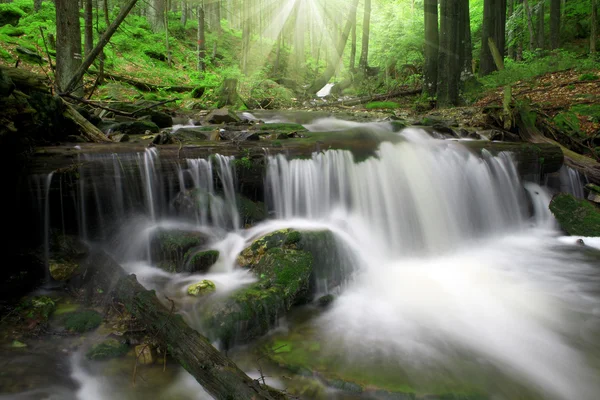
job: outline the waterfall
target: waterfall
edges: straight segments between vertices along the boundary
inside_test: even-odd
[[[359,237],[359,242],[377,249],[382,254],[440,253],[462,241],[483,234],[497,233],[520,225],[523,221],[523,193],[515,167],[508,153],[494,157],[487,153],[480,159],[459,145],[442,141],[416,139],[397,144],[383,143],[377,156],[356,164],[350,151],[337,150],[317,153],[309,160],[288,160],[282,155],[269,157],[267,180],[269,199],[278,219],[305,218],[313,220],[343,220],[350,230]]]

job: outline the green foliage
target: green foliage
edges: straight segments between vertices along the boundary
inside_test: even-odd
[[[370,110],[377,109],[395,109],[400,108],[400,104],[399,104],[395,102],[388,101],[386,102],[372,102],[365,104],[365,108]]]
[[[554,124],[562,131],[568,134],[578,136],[582,136],[580,128],[580,122],[576,114],[570,111],[566,112],[562,112],[556,115],[553,119]]]
[[[600,123],[600,104],[575,104],[570,109],[571,112],[584,116],[589,117],[592,122]]]
[[[64,323],[66,328],[70,331],[78,333],[82,333],[87,332],[96,328],[101,324],[103,319],[101,315],[97,312],[92,310],[87,310],[83,311],[69,313],[64,315]]]
[[[598,76],[594,73],[585,73],[581,75],[580,75],[578,79],[580,81],[593,81],[598,80]]]

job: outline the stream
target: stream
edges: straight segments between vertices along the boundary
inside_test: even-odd
[[[60,204],[61,215],[48,215],[52,206],[35,199],[43,224],[46,255],[49,232],[74,219],[81,239],[108,252],[147,288],[155,290],[166,306],[168,296],[191,327],[205,333],[201,315],[206,302],[217,302],[257,279],[237,265],[236,256],[256,239],[276,230],[292,228],[302,231],[328,230],[333,234],[335,246],[322,251],[334,252],[345,273],[341,283],[318,278],[313,302],[293,308],[266,336],[227,350],[227,354],[250,376],[306,399],[563,399],[594,400],[600,391],[600,238],[564,237],[547,207],[554,192],[566,190],[581,198],[581,180],[564,166],[554,181],[519,175],[510,153],[473,155],[456,140],[435,139],[419,128],[407,128],[398,133],[404,139],[396,144],[382,143],[376,156],[357,163],[349,151],[333,150],[313,154],[308,160],[268,154],[263,196],[269,216],[265,221],[246,227],[238,213],[239,189],[233,165],[235,158],[216,155],[212,164],[206,160],[189,160],[172,175],[160,168],[160,148],[150,148],[143,153],[126,155],[81,155],[94,163],[80,170],[81,181],[73,195],[73,210]],[[131,360],[89,361],[83,355],[97,333],[73,337],[53,336],[21,350],[2,350],[0,369],[0,399],[210,399],[199,384],[173,361],[142,369],[135,385],[131,378]],[[157,230],[178,230],[201,233],[210,239],[204,247],[220,251],[218,260],[207,273],[169,273],[152,262],[151,239]],[[304,116],[268,113],[255,116],[268,122],[294,122],[301,120],[309,131],[340,131],[360,126],[375,133],[393,131],[387,122],[350,122],[331,117],[309,120]],[[205,202],[183,213],[172,204],[191,189],[203,193]],[[187,286],[205,279],[215,282],[216,290],[208,299],[187,296]],[[51,175],[37,177],[39,199],[52,181]],[[317,299],[330,294],[333,300],[326,308],[319,305]],[[125,160],[135,161],[135,173],[122,167]],[[39,293],[52,293],[53,288],[41,288]]]

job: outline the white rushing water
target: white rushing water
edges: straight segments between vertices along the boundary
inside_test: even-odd
[[[288,160],[284,155],[268,156],[265,198],[275,218],[243,230],[237,210],[236,180],[232,158],[217,156],[214,161],[190,160],[176,170],[178,181],[168,183],[159,173],[156,149],[137,156],[143,185],[135,189],[114,158],[107,159],[114,171],[104,183],[85,183],[114,189],[108,206],[100,196],[79,200],[80,223],[84,225],[92,208],[118,210],[117,216],[130,216],[133,196],[146,207],[144,216],[128,220],[113,251],[146,287],[163,292],[176,301],[189,322],[198,314],[196,300],[185,295],[186,286],[205,278],[215,281],[220,296],[253,281],[251,274],[236,268],[236,256],[253,240],[278,228],[331,229],[352,270],[332,306],[314,322],[324,349],[337,352],[339,364],[362,365],[382,357],[400,365],[411,381],[418,382],[434,370],[462,382],[476,381],[471,371],[483,371],[493,378],[480,389],[495,399],[522,398],[517,388],[502,384],[506,378],[548,399],[597,400],[600,389],[598,350],[600,346],[599,266],[581,255],[577,237],[561,237],[548,207],[551,195],[546,187],[519,179],[514,159],[508,153],[474,155],[457,142],[433,139],[419,129],[402,130],[403,141],[397,144],[382,143],[375,157],[357,163],[350,151],[336,150],[313,154],[312,158]],[[148,244],[152,231],[161,228],[194,230],[213,237],[208,246],[221,252],[218,261],[207,274],[169,274],[150,264]],[[323,117],[306,126],[312,130],[368,129],[376,133],[391,129],[387,123],[362,124]],[[98,378],[78,370],[73,377],[83,385],[78,398],[107,399],[113,393],[97,383]],[[191,211],[184,219],[167,219],[170,199],[195,190]],[[578,189],[574,176],[567,169],[561,173],[574,192]],[[587,246],[600,248],[600,238],[581,238]],[[81,171],[83,178],[91,171]]]

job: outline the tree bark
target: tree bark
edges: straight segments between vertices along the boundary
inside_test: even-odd
[[[81,32],[80,28],[78,3],[71,0],[56,0],[57,40],[56,53],[56,75],[57,91],[62,92],[68,90],[78,89],[79,94],[83,94],[83,89],[81,84],[82,76],[77,77],[77,72],[81,65]]]
[[[505,44],[506,5],[506,0],[484,0],[484,12],[482,30],[482,37],[480,59],[480,63],[479,76],[485,76],[496,70],[496,67],[488,45],[488,40],[491,36],[499,51],[504,56]]]
[[[460,74],[462,84],[465,81],[472,78],[474,72],[473,69],[472,40],[470,22],[469,0],[459,0],[459,10],[461,17],[462,24],[460,28],[461,45],[461,51],[460,56],[462,68]]]
[[[205,39],[205,17],[204,8],[199,5],[197,11],[198,17],[197,40],[197,44],[198,62],[197,67],[198,71],[205,71],[205,58],[206,54]]]
[[[34,0],[34,11],[37,12],[41,9],[42,1],[43,0]]]
[[[184,28],[187,23],[188,5],[186,0],[182,0],[181,3],[181,23]]]
[[[351,36],[351,46],[350,61],[349,65],[350,71],[354,71],[356,67],[356,63],[357,41],[357,37],[356,18],[352,27]]]
[[[530,6],[528,0],[523,0],[524,10],[525,8],[528,29],[529,35],[529,50],[534,52],[535,48],[535,39],[533,25],[533,20],[532,11]]]
[[[596,50],[597,36],[597,28],[598,24],[597,19],[597,0],[592,0],[591,9],[591,17],[590,21],[591,25],[590,34],[590,53],[595,55],[597,48]]]
[[[365,0],[364,6],[363,27],[362,39],[361,54],[359,62],[359,68],[364,71],[368,68],[368,56],[369,48],[370,30],[371,8],[371,0]]]
[[[92,0],[85,0],[84,6],[84,19],[85,23],[84,28],[84,42],[85,56],[88,56],[91,52],[93,48],[93,4]]]
[[[149,21],[153,31],[156,32],[162,32],[165,28],[165,21],[164,17],[166,8],[165,0],[153,0],[149,10]]]
[[[536,46],[540,49],[544,49],[545,45],[545,25],[544,21],[545,15],[545,10],[544,1],[540,1],[536,13],[536,23],[537,27],[536,32]]]
[[[463,21],[460,17],[460,4],[459,0],[441,0],[440,5],[440,44],[437,95],[437,106],[442,107],[453,105],[457,105],[458,101],[459,88],[461,65],[460,61],[462,30]]]
[[[434,97],[437,92],[438,68],[438,55],[439,45],[438,22],[438,0],[424,0],[424,7],[425,41],[425,61],[424,76],[423,93],[430,97]]]
[[[104,142],[113,142],[102,133],[97,127],[92,124],[86,119],[76,110],[68,103],[64,102],[65,106],[64,117],[69,119],[75,123],[78,126],[80,134],[91,142],[101,143]]]
[[[79,66],[76,72],[66,86],[65,90],[62,92],[69,92],[74,90],[83,77],[83,76],[95,59],[101,52],[112,36],[115,33],[119,26],[137,2],[137,0],[130,0],[130,2],[125,6],[112,24],[108,27],[106,32],[101,36],[98,43],[91,52]],[[57,42],[57,65],[58,63],[58,44]],[[57,3],[61,1],[68,1],[66,0],[57,0]],[[79,23],[77,23],[77,27],[79,27]],[[80,33],[78,37],[80,39]]]
[[[551,0],[550,9],[550,48],[553,50],[558,48],[560,43],[560,36],[561,4],[561,0]]]

